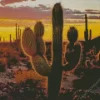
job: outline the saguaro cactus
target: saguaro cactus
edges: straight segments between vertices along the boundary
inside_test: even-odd
[[[92,38],[92,30],[90,28],[90,33],[89,40],[93,39]]]
[[[52,65],[51,72],[48,78],[48,96],[49,100],[56,100],[57,97],[59,92],[60,88],[62,73],[62,39],[63,23],[63,11],[61,6],[60,3],[56,3],[58,4],[55,4],[52,12],[52,16],[53,32],[53,53],[52,51],[53,55],[52,60]]]
[[[85,14],[85,30],[84,35],[85,41],[88,41],[88,23],[87,14]]]
[[[92,32],[91,28],[89,32],[88,27],[88,18],[86,13],[85,16],[85,27],[84,36],[86,43],[87,41],[92,39]]]

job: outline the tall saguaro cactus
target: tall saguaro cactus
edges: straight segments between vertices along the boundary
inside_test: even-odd
[[[49,100],[56,100],[57,97],[59,92],[60,88],[62,73],[62,39],[63,23],[63,11],[61,6],[58,2],[56,5],[55,3],[52,13],[52,17],[53,33],[53,53],[52,51],[53,55],[52,64],[51,72],[48,78],[48,96]]]

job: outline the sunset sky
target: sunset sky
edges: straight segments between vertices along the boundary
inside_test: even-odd
[[[100,0],[0,0],[0,18],[4,18],[25,19],[45,19],[51,17],[51,11],[53,6],[56,2],[60,2],[62,4],[64,11],[64,15],[65,19],[67,15],[68,18],[76,18],[74,17],[82,18],[82,14],[86,13],[90,15],[91,14],[92,14],[91,16],[95,15],[94,17],[95,19],[95,16],[99,16],[100,14]],[[75,14],[78,14],[76,17]]]
[[[91,29],[92,27],[95,33],[94,37],[100,33],[100,30],[97,31],[97,27],[98,28],[100,24],[100,0],[0,0],[0,36],[7,38],[6,41],[11,33],[14,38],[15,36],[15,23],[18,23],[21,28],[22,29],[28,26],[33,28],[33,27],[37,20],[41,20],[44,23],[46,32],[45,39],[49,37],[52,37],[52,34],[49,32],[52,32],[51,25],[51,17],[52,8],[55,3],[60,2],[63,8],[64,14],[64,21],[65,26],[68,26],[67,28],[65,27],[64,30],[65,28],[64,32],[68,30],[69,26],[73,25],[74,25],[80,30],[78,31],[83,33],[81,34],[83,34],[84,30],[84,24],[81,24],[84,22],[84,14],[87,13],[88,15],[90,26]],[[79,39],[83,39],[83,35],[80,34]],[[80,25],[82,25],[83,26],[79,26],[79,23],[80,22],[82,22]],[[95,29],[94,27],[96,24],[97,26]],[[73,23],[68,23],[71,22]]]
[[[1,8],[2,6],[17,7],[23,7],[21,6],[27,7],[25,6],[34,7],[39,6],[41,4],[45,6],[47,6],[52,7],[55,3],[60,2],[62,3],[60,4],[62,4],[64,8],[68,8],[82,10],[89,9],[100,10],[100,0],[0,0],[0,4]]]

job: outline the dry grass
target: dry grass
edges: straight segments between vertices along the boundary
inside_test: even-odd
[[[42,80],[46,79],[46,77],[41,76],[37,73],[32,70],[27,70],[29,71],[25,70],[21,71],[23,70],[21,70],[19,70],[15,72],[15,78],[16,82],[24,81],[28,79]]]

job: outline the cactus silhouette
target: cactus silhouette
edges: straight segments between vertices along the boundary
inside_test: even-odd
[[[88,26],[88,18],[86,13],[85,15],[85,29],[84,36],[85,40],[84,45],[84,54],[83,52],[84,56],[84,62],[86,59],[86,53],[89,49],[89,46],[92,46],[92,41],[91,43],[92,37],[92,30],[89,31]]]
[[[88,25],[88,18],[86,13],[85,16],[85,27],[84,36],[85,40],[84,45],[84,54],[83,52],[84,55],[83,57],[85,62],[86,55],[87,50],[88,52],[88,46],[87,46],[89,42],[90,41],[88,41],[90,37],[89,38]]]
[[[90,33],[89,40],[92,40],[92,30],[90,28]]]
[[[51,69],[47,62],[44,55],[45,55],[45,44],[42,38],[44,34],[44,25],[40,21],[35,24],[34,29],[34,33],[30,28],[26,28],[23,33],[22,36],[22,48],[25,53],[29,56],[33,67],[36,71],[38,73],[43,76],[48,76],[48,100],[56,100],[57,97],[60,89],[62,74],[63,67],[65,68],[66,66],[67,70],[69,70],[75,67],[79,60],[80,51],[80,47],[75,45],[74,43],[76,42],[78,35],[78,34],[77,30],[73,27],[69,30],[68,35],[68,40],[70,41],[70,45],[74,45],[71,47],[75,49],[73,50],[76,52],[72,53],[77,56],[74,60],[63,66],[62,63],[62,42],[63,24],[63,12],[62,7],[60,3],[56,3],[53,8],[52,13],[52,23],[53,35],[52,52],[52,62]],[[71,52],[69,58],[73,59],[72,54]],[[69,64],[71,65],[73,66],[69,66]],[[67,59],[67,56],[66,57]],[[75,64],[72,64],[73,63]]]
[[[76,43],[76,42],[78,38],[78,32],[76,28],[74,27],[70,27],[69,31],[68,29],[67,37],[69,41],[69,42],[66,48],[66,54],[65,55],[67,63],[68,62],[65,66],[64,68],[63,66],[64,70],[68,70],[66,71],[73,69],[76,65],[77,67],[77,65],[79,62],[80,57],[81,53],[81,47],[79,43]],[[73,57],[74,57],[74,58],[73,59]]]
[[[88,18],[86,13],[85,16],[85,27],[84,36],[86,43],[87,41],[92,39],[92,32],[91,28],[89,32],[88,27]]]
[[[48,78],[48,99],[51,100],[56,100],[57,97],[59,92],[60,88],[62,73],[62,39],[63,23],[63,11],[61,6],[60,3],[56,3],[53,8],[52,13],[52,23],[53,27],[52,25],[53,29],[53,44],[52,48],[53,46],[52,54],[53,52],[52,56],[53,55],[52,59],[52,63],[51,72]]]
[[[70,27],[70,29],[68,31],[67,35],[69,42],[74,44],[77,40],[78,36],[78,32],[76,28],[75,30],[75,27]]]
[[[88,41],[88,23],[87,14],[85,14],[85,32],[84,33],[85,41]]]

